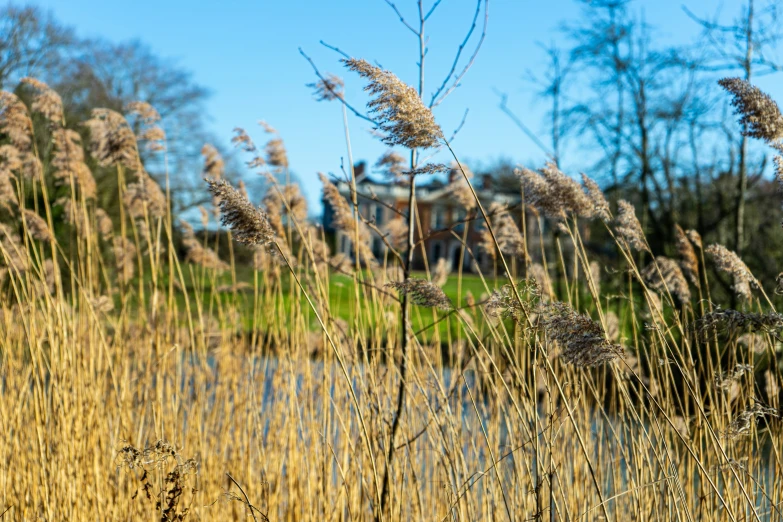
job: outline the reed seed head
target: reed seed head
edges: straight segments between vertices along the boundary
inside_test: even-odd
[[[738,78],[724,78],[717,82],[733,96],[732,104],[735,108],[737,114],[741,115],[740,122],[743,127],[743,134],[750,137],[761,139],[769,143],[779,140],[783,135],[783,117],[777,104],[771,97],[745,80]]]
[[[678,263],[671,259],[663,256],[657,256],[654,261],[642,270],[641,275],[651,289],[663,294],[667,291],[678,298],[681,303],[686,303],[690,302],[691,294],[687,281]]]
[[[415,90],[403,82],[395,74],[370,64],[366,61],[351,58],[343,61],[348,68],[369,81],[365,89],[374,97],[368,104],[370,112],[378,117],[377,126],[385,135],[382,141],[391,146],[399,145],[411,149],[424,149],[437,147],[440,140],[444,138],[442,130],[437,124],[430,109],[426,107]]]
[[[21,79],[21,83],[30,86],[35,92],[32,101],[31,107],[34,112],[38,112],[55,127],[61,127],[64,123],[64,119],[63,104],[60,95],[43,82],[34,78],[26,77]]]
[[[618,201],[618,214],[615,220],[615,229],[620,238],[637,251],[642,251],[651,252],[642,227],[636,216],[634,206],[625,200]]]
[[[400,295],[407,295],[413,304],[425,307],[437,308],[447,310],[452,309],[452,303],[440,287],[426,280],[410,278],[400,282],[389,282],[385,286],[397,290]]]
[[[320,79],[315,83],[308,84],[306,85],[314,90],[314,95],[317,101],[331,101],[337,99],[343,99],[343,91],[344,83],[342,79],[335,75],[329,74],[325,77]]]
[[[89,152],[102,167],[121,165],[131,169],[138,169],[140,165],[140,160],[138,156],[136,137],[124,117],[117,112],[107,109],[93,109],[92,118],[83,123],[90,131]]]
[[[748,301],[752,296],[751,291],[751,287],[758,288],[759,284],[747,266],[739,257],[736,253],[719,244],[712,244],[707,247],[706,251],[713,259],[718,270],[732,276],[733,280],[733,289],[738,296]]]
[[[221,223],[232,230],[235,240],[241,243],[251,245],[255,244],[266,245],[270,248],[275,244],[275,235],[265,212],[251,204],[249,200],[234,188],[225,180],[205,178],[209,190],[213,197],[218,198],[221,215]]]
[[[624,347],[608,340],[601,326],[586,315],[577,312],[567,304],[562,302],[553,302],[541,307],[539,320],[541,325],[549,338],[558,342],[562,348],[561,356],[566,363],[579,367],[590,367],[612,362],[624,354]]]

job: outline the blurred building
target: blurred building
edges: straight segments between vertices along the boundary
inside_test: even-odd
[[[458,176],[462,176],[460,171],[452,169],[447,176],[420,176],[416,181],[417,224],[414,235],[417,246],[414,253],[413,270],[424,270],[424,253],[429,264],[433,265],[443,258],[447,259],[452,270],[457,270],[462,259],[463,271],[475,271],[474,260],[484,270],[492,264],[490,256],[479,245],[486,225],[477,210],[467,213],[454,196],[451,183]],[[377,229],[372,232],[372,252],[381,263],[387,254],[388,247],[381,236],[389,238],[387,228],[391,220],[401,215],[407,224],[409,188],[403,181],[375,178],[367,173],[366,164],[362,162],[354,167],[356,179],[359,211],[364,221],[372,223]],[[493,202],[505,204],[511,209],[512,215],[520,212],[520,194],[518,190],[495,187],[491,175],[482,175],[473,179],[472,184],[485,209]],[[333,210],[329,202],[324,199],[323,227],[325,232],[331,239],[334,252],[352,256],[352,235],[336,229],[333,225]],[[351,185],[346,181],[335,181],[339,191],[351,203]],[[462,240],[466,239],[467,251],[462,252]]]

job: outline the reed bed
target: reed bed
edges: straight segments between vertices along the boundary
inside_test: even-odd
[[[652,252],[630,202],[609,203],[589,177],[581,185],[552,165],[518,172],[526,209],[484,208],[456,154],[460,198],[469,219],[486,225],[486,252],[495,258],[495,271],[472,278],[472,293],[465,273],[411,272],[415,214],[402,216],[383,235],[389,247],[385,260],[374,259],[366,243],[375,225],[323,178],[340,226],[355,239],[353,259],[333,254],[322,230],[308,222],[306,204],[298,187],[287,181],[288,159],[282,138],[268,125],[269,143],[258,148],[246,131],[238,130],[235,141],[270,182],[267,194],[247,194],[222,178],[222,161],[214,148],[205,147],[204,189],[214,197],[213,209],[203,211],[203,229],[214,229],[220,217],[228,244],[174,221],[167,179],[160,186],[146,171],[138,147],[149,147],[156,165],[165,164],[166,144],[156,111],[143,103],[129,106],[126,115],[98,109],[86,125],[67,127],[56,93],[40,82],[27,79],[29,106],[7,91],[0,96],[3,221],[0,244],[4,269],[0,315],[0,519],[20,520],[782,520],[779,334],[783,321],[759,282],[737,256],[719,245],[704,245],[696,232],[679,230],[676,260]],[[450,146],[417,94],[393,75],[360,59],[345,64],[369,83],[370,108],[389,144],[413,150]],[[735,309],[712,301],[709,283],[715,267],[734,279]],[[611,240],[615,252],[609,265],[585,248],[585,227],[600,228]],[[436,164],[396,168],[414,191],[416,176],[443,169]],[[319,87],[339,102],[341,80]],[[553,241],[541,224],[546,219],[560,231]],[[107,214],[107,201],[119,202],[114,217]],[[520,228],[511,216],[534,220]],[[117,194],[102,194],[110,179]]]

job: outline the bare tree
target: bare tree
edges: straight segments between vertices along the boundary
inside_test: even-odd
[[[50,13],[44,12],[40,8],[29,6],[24,7],[10,4],[0,9],[0,89],[16,83],[23,76],[43,76],[58,64],[73,48],[76,41],[72,30],[59,24]]]
[[[760,7],[756,0],[747,0],[739,17],[730,24],[719,24],[717,15],[711,20],[699,17],[686,8],[686,13],[703,28],[703,38],[708,42],[713,52],[704,67],[706,70],[726,72],[741,71],[746,81],[750,82],[753,76],[780,71],[782,66],[770,55],[783,35],[779,26],[777,2],[771,1]],[[734,248],[740,256],[745,246],[745,227],[746,202],[748,187],[748,137],[742,132],[740,145],[737,186],[737,201],[735,215]]]

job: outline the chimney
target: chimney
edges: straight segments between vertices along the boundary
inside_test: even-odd
[[[492,188],[492,178],[491,174],[483,174],[481,178],[482,182],[482,189],[485,190],[491,190]]]

